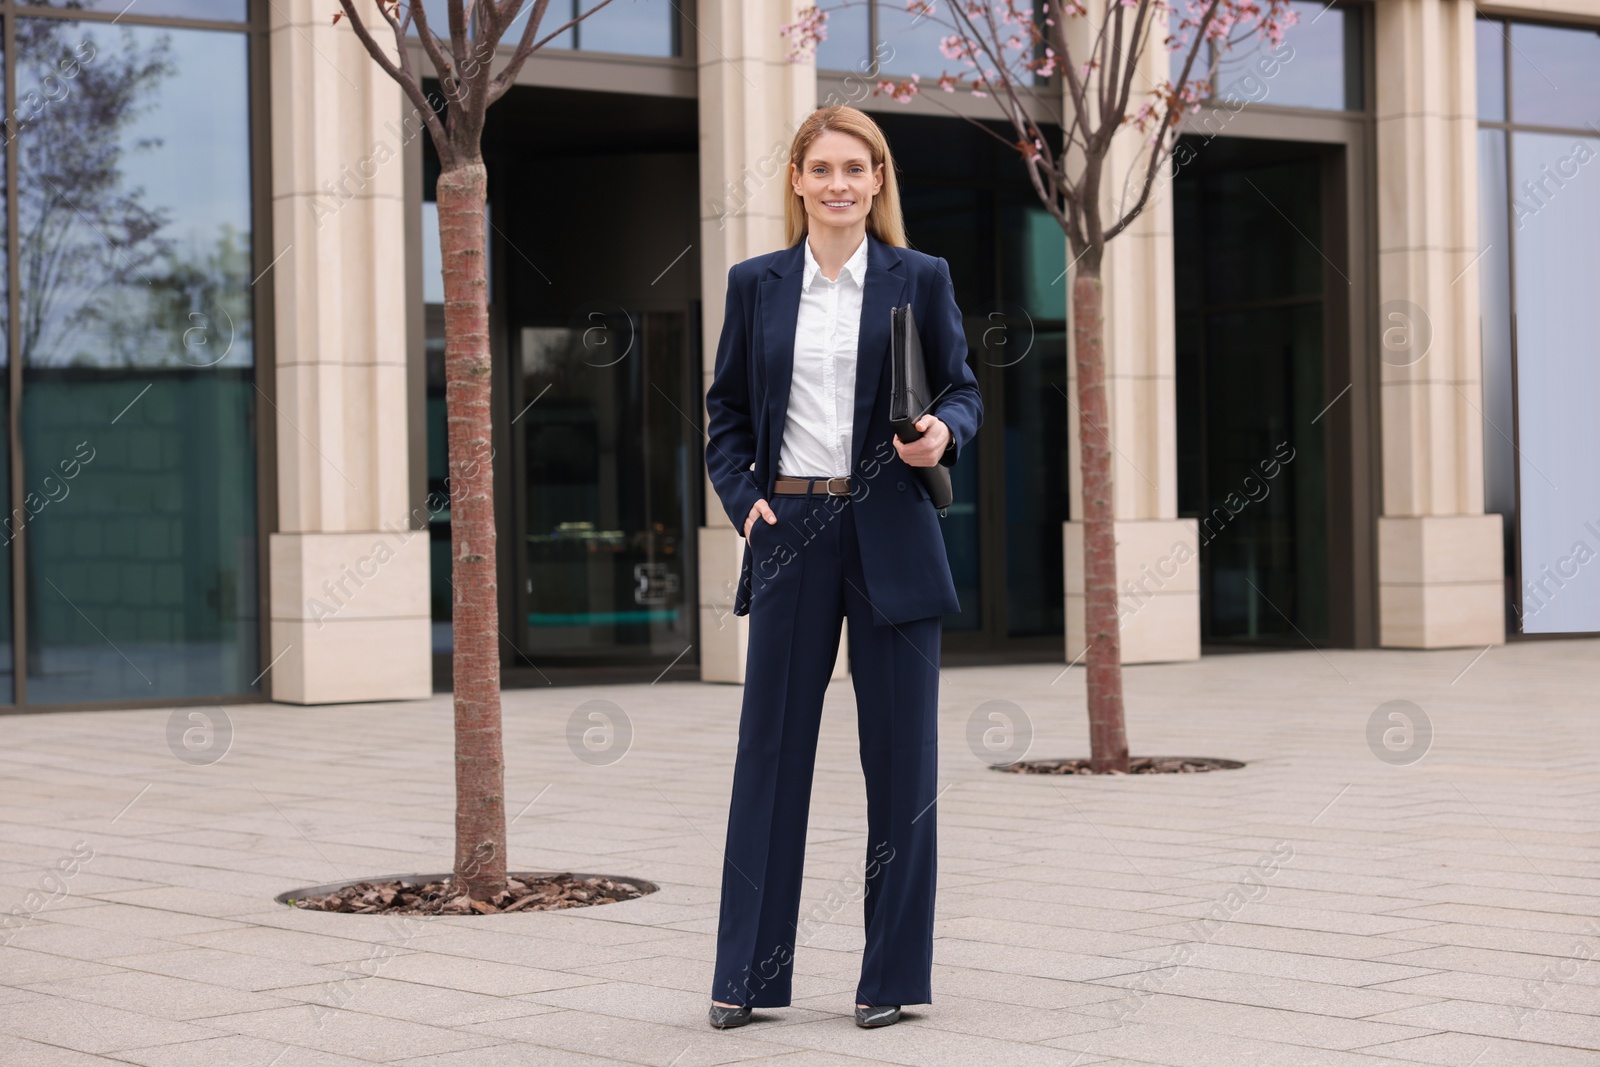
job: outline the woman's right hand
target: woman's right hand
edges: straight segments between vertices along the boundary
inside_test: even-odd
[[[775,514],[769,506],[767,501],[763,498],[758,500],[752,508],[744,524],[743,532],[747,541],[754,523],[758,517],[762,518],[770,525],[775,525],[777,521]]]

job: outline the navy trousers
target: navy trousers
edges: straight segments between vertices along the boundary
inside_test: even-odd
[[[723,872],[712,1000],[763,1007],[789,1005],[795,953],[848,904],[861,899],[867,936],[856,1002],[874,1005],[930,1003],[936,862],[937,724],[941,616],[891,625],[875,613],[865,591],[855,521],[849,497],[777,495],[769,501],[779,521],[775,527],[758,518],[749,541],[753,562],[748,654]],[[867,848],[864,862],[802,917],[799,912],[807,823],[822,702],[836,659],[842,618],[848,618],[850,662],[857,703],[860,755],[867,793]]]

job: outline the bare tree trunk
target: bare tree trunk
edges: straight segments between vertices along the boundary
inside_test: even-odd
[[[480,161],[442,172],[436,186],[445,293],[446,354],[445,359],[452,557],[454,718],[457,798],[455,878],[474,900],[488,900],[505,890],[507,877],[504,777],[499,678],[496,563],[491,436],[491,360],[489,352],[485,252],[486,167]]]
[[[1103,351],[1103,290],[1097,254],[1094,263],[1081,262],[1075,271],[1072,294],[1080,433],[1084,539],[1085,611],[1087,650],[1087,697],[1091,745],[1091,765],[1094,773],[1128,772],[1129,759],[1124,719],[1119,622],[1117,610],[1116,565],[1111,447]]]

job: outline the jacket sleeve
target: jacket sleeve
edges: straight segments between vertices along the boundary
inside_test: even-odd
[[[949,387],[932,411],[949,428],[954,444],[940,458],[941,465],[954,466],[961,450],[975,435],[982,423],[983,405],[975,376],[967,365],[968,349],[960,311],[956,303],[947,261],[939,257],[932,287],[931,303],[921,338],[932,390],[936,393]]]
[[[715,357],[713,380],[706,394],[707,424],[706,466],[710,480],[732,525],[743,535],[744,521],[763,494],[751,470],[755,459],[756,438],[751,409],[750,352],[748,326],[734,266],[728,274],[723,325]]]

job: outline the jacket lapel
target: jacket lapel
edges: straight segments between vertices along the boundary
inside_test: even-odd
[[[855,385],[855,409],[852,431],[850,471],[856,470],[886,362],[891,336],[890,310],[900,303],[905,284],[901,258],[895,247],[884,243],[868,233],[868,264],[862,304]]]
[[[769,490],[777,473],[792,378],[794,345],[804,273],[804,249],[798,243],[769,263],[769,276],[762,281],[761,320],[763,324],[763,348],[768,389],[766,393]]]
[[[772,260],[768,276],[762,282],[763,345],[767,377],[768,473],[776,477],[793,372],[794,343],[804,272],[804,250],[800,242]],[[899,303],[905,284],[899,251],[868,233],[867,267],[858,340],[850,470],[854,470],[861,451],[885,365],[890,339],[890,308]]]

